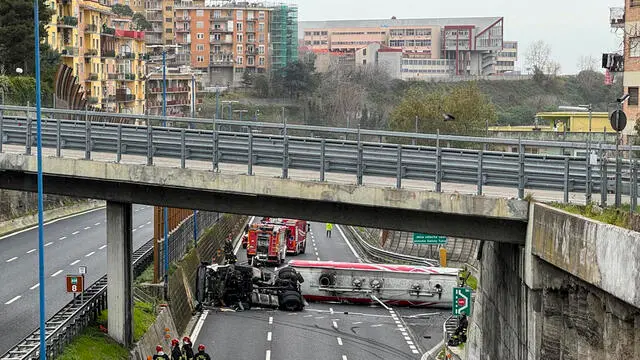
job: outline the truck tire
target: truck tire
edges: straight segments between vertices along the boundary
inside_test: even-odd
[[[300,254],[305,254],[306,248],[306,239],[303,245],[301,251],[300,249]]]
[[[322,274],[319,278],[319,284],[324,287],[330,287],[335,285],[335,274],[333,273],[324,273],[326,274]]]
[[[289,311],[291,312],[296,311],[300,311],[304,308],[304,303],[301,294],[295,291],[289,290],[283,293],[279,302],[280,304],[280,309],[284,311]]]

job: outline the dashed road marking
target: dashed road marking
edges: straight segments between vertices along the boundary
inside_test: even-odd
[[[5,305],[8,305],[16,301],[22,297],[19,295],[17,296],[5,303]]]
[[[342,355],[342,360],[347,360],[347,356],[346,355]]]
[[[321,261],[320,257],[317,257],[317,261]]]
[[[9,263],[17,259],[18,259],[18,257],[15,257],[11,258],[5,261],[8,263]]]
[[[332,315],[334,312],[333,308],[331,307],[330,306],[329,310]]]
[[[79,234],[80,231],[76,231],[72,233],[72,235],[76,235]]]
[[[102,250],[106,248],[108,246],[106,244],[104,245],[100,247],[99,246],[99,250]]]
[[[71,266],[75,265],[80,262],[80,260],[75,260],[74,262],[70,263],[70,267]]]
[[[144,224],[137,227],[140,229],[143,228],[145,225]]]
[[[45,244],[44,247],[47,247],[53,244],[53,242],[49,242]]]
[[[58,270],[58,271],[52,274],[51,277],[55,277],[63,272],[63,270]]]
[[[340,346],[344,345],[343,344],[342,339],[339,337],[337,337],[337,341]]]
[[[272,341],[272,332],[268,332],[267,335],[267,341],[270,341],[268,342]]]
[[[145,224],[148,225],[152,224],[151,223],[151,221],[149,221]]]
[[[94,224],[94,226],[98,226],[102,223],[98,222]]]
[[[319,256],[318,252],[316,251],[315,250],[315,255],[318,256]]]
[[[92,228],[89,226],[88,226],[84,228],[84,230],[88,230]]]
[[[356,321],[358,322],[354,322],[351,324],[356,325],[362,324],[362,322],[360,321]]]
[[[33,286],[29,288],[31,289],[29,290],[34,290],[39,287],[40,284],[38,283]]]
[[[332,324],[335,329],[338,329],[338,326],[336,321],[333,321]]]
[[[28,251],[25,253],[29,254],[36,251],[36,249],[32,249]]]
[[[306,316],[302,316],[305,318],[313,317],[313,315],[304,315]]]
[[[265,360],[270,360],[271,358],[271,350],[266,350]]]
[[[133,229],[132,232],[136,232],[137,230],[138,229]]]
[[[95,255],[95,252],[91,252],[86,255],[85,256],[85,257],[89,257],[93,255],[94,253]]]
[[[273,324],[273,317],[269,317],[269,324]]]
[[[371,325],[371,327],[380,327],[384,325],[382,324],[373,324],[375,325]]]
[[[63,236],[59,238],[60,241],[64,240],[68,237],[65,236]]]

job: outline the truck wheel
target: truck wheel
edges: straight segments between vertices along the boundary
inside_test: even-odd
[[[306,240],[303,245],[301,251],[300,249],[300,254],[305,254],[306,248]]]
[[[302,297],[299,292],[294,291],[290,290],[284,292],[281,297],[280,305],[280,309],[284,311],[301,311],[303,308],[303,302]]]

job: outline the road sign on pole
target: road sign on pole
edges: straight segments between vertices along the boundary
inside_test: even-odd
[[[434,235],[421,233],[413,233],[413,244],[440,245],[447,245],[447,236]]]
[[[66,280],[66,289],[67,293],[82,293],[84,289],[84,277],[81,275],[67,275]]]
[[[471,315],[471,289],[466,287],[454,287],[453,290],[453,306],[452,308],[454,316],[460,316],[463,312],[467,315]]]

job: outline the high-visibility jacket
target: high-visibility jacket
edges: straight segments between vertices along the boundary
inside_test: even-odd
[[[331,223],[327,223],[326,225],[326,229],[327,231],[331,231],[333,227],[333,224]]]
[[[186,360],[193,360],[194,358],[194,353],[192,349],[192,345],[190,344],[184,344],[182,348],[182,351]]]
[[[161,353],[163,354],[158,354],[153,356],[153,360],[170,360],[167,354]]]
[[[210,356],[206,353],[204,352],[200,353],[200,352],[195,355],[195,360],[211,360]]]

